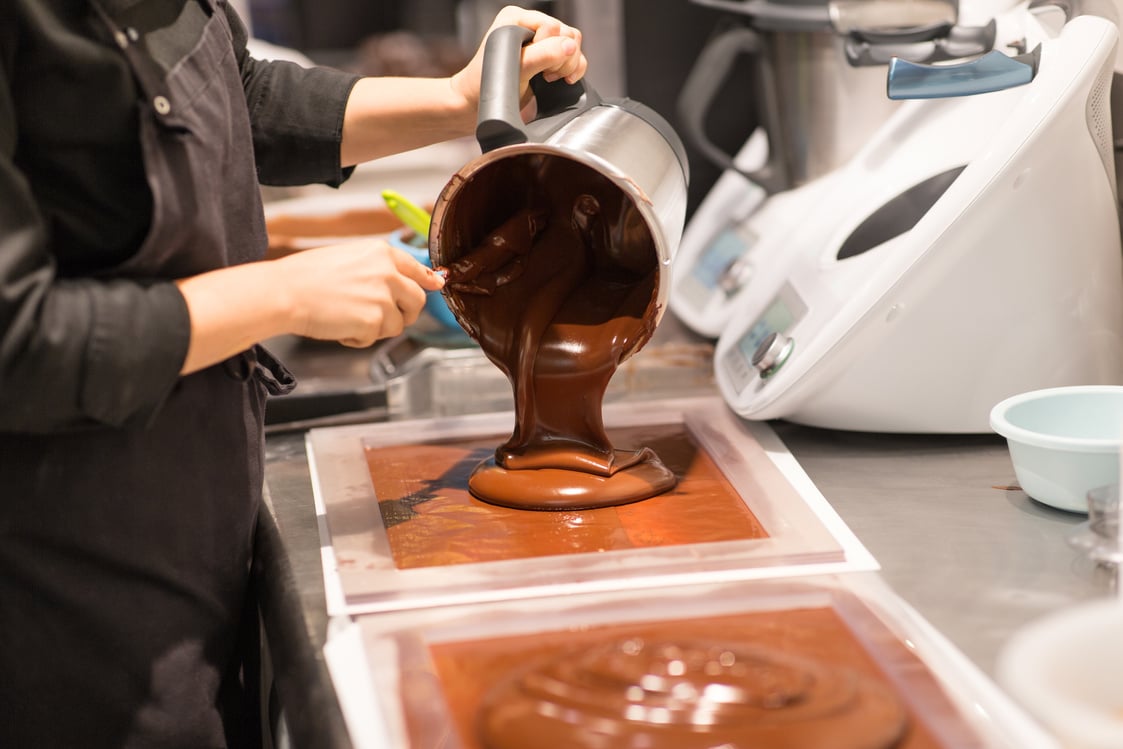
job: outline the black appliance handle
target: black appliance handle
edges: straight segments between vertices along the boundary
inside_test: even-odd
[[[761,35],[751,28],[740,26],[726,31],[711,40],[702,51],[687,77],[677,101],[677,111],[683,134],[708,160],[723,169],[738,172],[761,187],[770,195],[789,188],[789,177],[778,146],[780,135],[778,98],[775,88],[775,81]],[[769,161],[759,170],[746,171],[736,165],[733,156],[712,142],[705,131],[705,122],[719,90],[729,75],[735,62],[742,54],[755,58],[759,91],[755,109],[769,141]]]

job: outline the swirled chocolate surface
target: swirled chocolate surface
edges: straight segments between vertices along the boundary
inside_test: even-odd
[[[906,727],[906,713],[896,697],[884,687],[851,671],[763,648],[714,642],[668,640],[651,642],[632,637],[538,663],[491,690],[481,706],[480,735],[487,749],[523,749],[530,747],[685,749],[758,749],[778,747],[830,747],[834,749],[889,749],[897,744]]]
[[[491,706],[513,705],[522,700],[520,683],[533,671],[544,669],[549,678],[585,673],[575,691],[558,690],[537,702],[538,732],[525,746],[546,749],[669,747],[723,747],[769,749],[832,749],[851,746],[849,736],[866,736],[872,746],[900,749],[982,749],[993,744],[980,734],[915,652],[855,595],[832,591],[830,605],[813,605],[804,597],[813,587],[769,583],[741,602],[745,610],[725,614],[688,616],[691,608],[707,609],[701,597],[670,595],[662,604],[666,618],[628,620],[634,610],[615,610],[622,621],[575,609],[537,627],[488,636],[430,642],[424,670],[427,679],[436,679],[451,722],[439,730],[455,730],[464,749],[495,749],[484,738],[484,721],[502,718]],[[406,716],[412,742],[433,726],[427,712],[433,693],[405,691]],[[759,727],[769,729],[753,736],[751,725],[733,739],[732,717],[765,713]],[[642,705],[627,713],[633,697],[665,706],[673,698],[684,701],[673,712],[661,713]],[[693,657],[668,658],[667,646],[706,655],[701,668],[687,666]],[[588,709],[570,707],[602,689],[606,698]],[[635,648],[635,642],[644,643],[647,655],[613,652]],[[651,671],[640,692],[626,685]],[[743,655],[746,675],[732,673],[735,661]],[[695,712],[684,707],[689,701],[712,704]],[[707,665],[716,656],[720,672],[707,675]],[[699,726],[687,727],[683,721],[697,714]],[[655,736],[665,729],[682,742]],[[699,685],[718,684],[708,695]],[[855,700],[845,703],[847,683]],[[738,691],[744,681],[757,686]]]
[[[606,435],[601,412],[605,389],[620,363],[644,345],[653,333],[659,313],[656,298],[660,269],[655,244],[642,216],[625,192],[591,167],[554,155],[526,154],[499,160],[476,174],[451,197],[436,233],[436,262],[448,271],[445,294],[451,309],[491,361],[507,375],[514,392],[516,423],[511,437],[496,450],[494,460],[481,464],[468,484],[474,496],[499,505],[529,509],[580,509],[618,505],[657,495],[675,486],[675,477],[650,449],[617,450]]]

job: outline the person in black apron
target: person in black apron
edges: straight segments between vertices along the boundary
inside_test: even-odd
[[[266,244],[258,172],[285,175],[285,162],[321,158],[324,151],[303,143],[335,139],[334,160],[322,173],[347,176],[340,166],[469,132],[478,92],[479,56],[452,80],[409,85],[290,70],[256,86],[254,63],[244,55],[244,29],[220,0],[7,0],[0,7],[0,747],[224,747],[256,744],[256,705],[244,704],[238,644],[243,628],[255,626],[247,585],[263,478],[263,411],[266,395],[288,392],[294,378],[256,342],[290,332],[364,346],[413,322],[439,277],[384,243],[364,242],[325,248],[260,263]],[[112,62],[108,49],[127,63],[135,89],[132,112],[149,200],[144,233],[114,262],[59,240],[113,216],[82,216],[85,205],[131,210],[88,186],[89,164],[111,164],[116,155],[92,152],[77,110],[59,142],[42,147],[31,112],[89,93],[87,80]],[[508,7],[496,20],[539,29],[524,57],[524,75],[579,78],[585,70],[578,32],[537,13]],[[119,19],[145,3],[183,19],[201,10],[201,27],[176,59],[162,59],[157,42]],[[275,91],[307,97],[302,106],[322,111],[302,124],[336,118],[340,132],[306,132],[277,112],[288,104]],[[463,105],[451,108],[423,98],[438,90],[454,92]],[[401,129],[417,111],[440,126]]]

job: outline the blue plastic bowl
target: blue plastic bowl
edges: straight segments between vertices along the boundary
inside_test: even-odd
[[[426,293],[425,311],[438,322],[448,329],[463,333],[463,329],[448,306],[440,290]],[[431,262],[427,246],[419,246],[405,239],[405,233],[400,230],[392,233],[388,236],[389,243],[408,252],[416,260],[431,268]]]
[[[1016,476],[1022,489],[1031,497],[1047,505],[1074,512],[1087,512],[1087,492],[1097,486],[1119,483],[1119,455],[1123,432],[1123,386],[1071,386],[1032,391],[1013,396],[997,404],[991,411],[990,424],[994,431],[1006,438]]]

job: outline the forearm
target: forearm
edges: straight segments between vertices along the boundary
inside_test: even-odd
[[[471,134],[475,124],[476,108],[455,92],[448,79],[386,78],[363,78],[356,83],[348,100],[344,118],[341,148],[341,164],[349,166],[381,157]]]
[[[390,78],[362,78],[352,88],[345,110],[340,151],[342,165],[349,166],[395,153],[474,133],[483,67],[484,44],[464,68],[446,79]],[[519,80],[520,104],[526,105],[530,99],[529,81],[540,72],[547,81],[564,79],[572,83],[584,76],[587,62],[580,50],[580,32],[541,12],[508,6],[498,13],[492,26],[519,25],[534,32],[532,41],[522,48]]]
[[[307,250],[278,259],[220,269],[177,282],[190,318],[190,341],[182,368],[183,374],[207,367],[242,351],[262,340],[286,333],[324,340],[334,340],[350,346],[368,346],[379,339],[400,334],[405,326],[415,321],[424,303],[426,290],[436,291],[444,284],[441,277],[406,253],[381,241],[359,240],[353,242]]]
[[[273,282],[273,266],[271,261],[233,266],[181,280],[176,283],[187,305],[191,326],[190,342],[180,374],[188,374],[222,361],[265,339],[292,332],[295,326],[292,307],[282,285]]]

